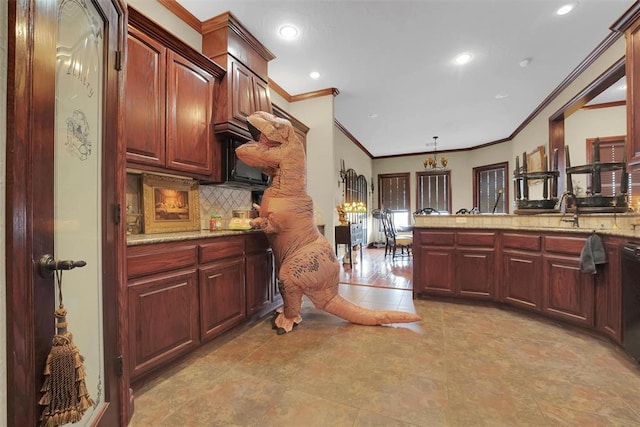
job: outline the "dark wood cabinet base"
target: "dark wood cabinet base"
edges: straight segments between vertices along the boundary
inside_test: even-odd
[[[413,282],[415,298],[444,297],[473,300],[488,300],[499,306],[511,306],[584,328],[609,338],[619,345],[622,341],[622,297],[619,247],[629,239],[612,236],[601,236],[607,257],[607,263],[598,265],[596,274],[580,272],[580,260],[581,252],[591,232],[575,233],[472,229],[456,229],[414,228],[414,273]]]
[[[248,233],[241,235],[133,246],[127,250],[129,334],[130,359],[127,364],[132,382],[136,382],[165,367],[169,363],[237,327],[267,314],[283,303],[276,285],[273,256],[266,237],[261,233]]]

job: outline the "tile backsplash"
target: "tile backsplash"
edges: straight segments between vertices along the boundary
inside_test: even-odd
[[[252,205],[251,190],[222,187],[213,185],[199,186],[200,206],[200,212],[202,227],[204,229],[208,228],[208,223],[211,213],[218,213],[224,218],[231,218],[233,209],[251,209]]]
[[[252,205],[252,194],[250,190],[231,188],[213,185],[199,185],[200,210],[201,228],[208,229],[210,215],[215,212],[228,219],[232,217],[232,211],[238,209],[251,209]],[[140,174],[127,173],[127,193],[126,198],[127,208],[127,212],[134,213],[142,213],[143,209],[142,202],[142,188]]]

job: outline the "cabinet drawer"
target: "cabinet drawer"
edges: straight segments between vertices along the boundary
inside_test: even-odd
[[[454,232],[429,232],[421,231],[417,233],[418,243],[423,245],[438,246],[453,246],[455,239]]]
[[[489,247],[493,248],[495,245],[495,240],[496,234],[492,232],[457,232],[457,244],[461,246],[478,246]]]
[[[174,270],[195,265],[197,257],[197,246],[194,244],[156,244],[150,245],[135,246],[127,249],[127,274],[128,278],[138,277],[150,274]]]
[[[570,255],[580,255],[585,243],[586,238],[582,237],[554,236],[546,236],[544,240],[544,248],[546,252],[551,252]]]
[[[511,233],[504,233],[503,236],[503,246],[506,250],[508,248],[517,250],[540,251],[541,249],[541,236],[536,235],[532,235]]]
[[[242,256],[244,253],[244,236],[231,236],[229,237],[224,237],[216,238],[209,242],[200,245],[199,250],[199,263],[206,263],[234,256]]]

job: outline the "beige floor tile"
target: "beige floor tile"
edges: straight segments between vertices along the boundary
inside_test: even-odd
[[[135,388],[135,413],[131,425],[136,427],[177,426],[387,426],[412,427],[435,426],[640,426],[640,368],[617,347],[604,339],[593,337],[576,328],[559,324],[535,315],[497,308],[489,304],[470,304],[411,299],[409,292],[396,289],[388,290],[367,286],[341,285],[341,293],[364,306],[393,305],[417,312],[424,319],[418,323],[372,327],[355,325],[316,309],[305,299],[303,305],[303,322],[291,333],[278,337],[266,318],[204,346]]]

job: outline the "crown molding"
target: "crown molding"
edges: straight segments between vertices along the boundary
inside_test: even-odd
[[[359,142],[357,138],[348,131],[338,120],[334,119],[334,123],[337,128],[350,140],[366,154],[370,159],[374,158],[372,154]]]

